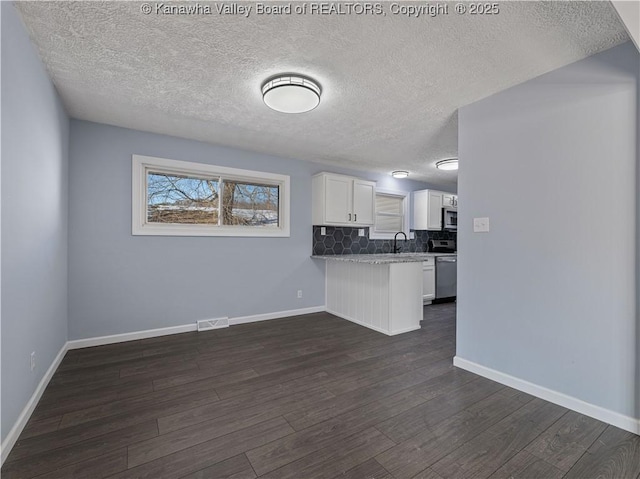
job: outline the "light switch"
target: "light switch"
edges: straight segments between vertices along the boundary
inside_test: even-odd
[[[363,237],[365,236],[365,229],[359,229],[358,232],[358,236]]]
[[[474,218],[473,223],[473,230],[475,233],[484,232],[489,232],[490,230],[490,226],[489,219],[488,217],[484,217],[482,218]]]

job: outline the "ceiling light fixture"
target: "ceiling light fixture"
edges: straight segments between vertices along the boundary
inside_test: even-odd
[[[409,172],[408,171],[400,170],[396,170],[398,171],[393,171],[391,174],[392,177],[397,178],[405,178],[409,176]]]
[[[320,86],[313,79],[299,75],[280,75],[269,80],[263,84],[262,89],[263,100],[267,106],[274,110],[285,113],[302,113],[312,110],[317,107],[320,102],[321,92]]]
[[[458,170],[458,159],[456,158],[450,158],[452,159],[447,159],[439,161],[436,164],[436,168],[437,168],[441,170]]]

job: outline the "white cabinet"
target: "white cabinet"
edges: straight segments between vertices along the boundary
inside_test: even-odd
[[[354,179],[353,182],[353,203],[354,223],[361,225],[374,225],[375,192],[375,183],[366,180]]]
[[[457,195],[447,193],[443,193],[442,197],[443,207],[453,209],[457,209],[458,203],[458,199]]]
[[[457,195],[435,190],[420,190],[413,192],[414,209],[413,226],[414,230],[425,230],[440,231],[442,228],[442,208],[457,210],[458,203],[458,199]]]
[[[423,303],[429,303],[435,299],[435,263],[434,258],[430,258],[423,262]]]
[[[422,265],[420,261],[399,263],[375,264],[353,261],[344,261],[329,259],[326,263],[326,309],[330,313],[387,335],[394,335],[420,329],[420,322],[423,317],[423,303],[421,299],[421,281]]]
[[[369,226],[374,224],[375,182],[347,176],[330,173],[321,173],[314,176],[312,182],[312,199],[313,203],[312,216],[312,224],[317,225],[358,226]]]
[[[313,220],[313,224],[341,223],[345,223],[351,220],[352,186],[353,180],[347,177],[326,175],[318,179],[323,180],[323,184],[319,185],[318,189],[321,193],[322,198],[317,204],[324,206],[323,211],[323,217]],[[314,207],[316,202],[316,184],[314,179]]]
[[[421,190],[413,192],[414,206],[414,221],[413,228],[416,230],[442,230],[442,210],[443,192],[432,190]]]

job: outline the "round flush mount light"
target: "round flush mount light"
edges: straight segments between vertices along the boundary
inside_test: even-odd
[[[406,178],[409,176],[409,172],[408,171],[400,170],[396,170],[398,171],[393,171],[391,174],[392,177],[397,178]]]
[[[312,110],[320,104],[321,89],[317,82],[307,77],[299,75],[281,75],[268,80],[262,87],[262,93],[265,104],[273,110],[285,113],[302,113]]]
[[[458,170],[458,159],[456,158],[450,158],[452,159],[447,159],[439,161],[436,164],[436,168],[443,170]]]

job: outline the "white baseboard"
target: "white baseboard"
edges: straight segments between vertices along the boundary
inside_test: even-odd
[[[327,312],[333,315],[349,321],[359,325],[383,334],[390,336],[388,332],[382,329],[375,326],[369,325],[363,322],[353,318],[337,312],[327,309]]]
[[[327,311],[324,305],[322,306],[312,307],[269,313],[260,314],[240,317],[230,318],[229,321],[230,326],[241,324],[261,321],[296,316]]]
[[[389,336],[393,336],[420,329],[420,325],[410,327],[400,330],[392,332],[391,333],[383,329],[363,322],[356,319],[337,312],[326,309],[327,312],[331,314],[359,325],[383,334]]]
[[[481,365],[471,361],[455,356],[453,360],[454,366],[471,372],[513,388],[593,418],[627,431],[640,435],[640,418],[635,418],[618,413],[565,394],[544,387]]]
[[[393,336],[421,329],[421,326],[418,324],[417,326],[413,326],[398,330],[392,332],[390,335]]]
[[[83,339],[67,341],[69,350],[117,343],[162,336],[194,331],[197,331],[197,323],[195,323],[176,326],[147,330],[111,335]]]
[[[197,331],[197,323],[169,327],[147,330],[68,341],[64,344],[42,379],[9,433],[0,446],[0,466],[4,463],[31,416],[49,382],[59,366],[67,351],[81,348],[111,344],[193,331]],[[229,321],[231,325],[302,315],[326,311],[326,306],[318,306],[306,308],[234,318]]]
[[[149,338],[195,331],[197,331],[197,322],[194,323],[162,328],[111,335],[82,339],[67,342],[69,350],[74,349],[104,345]],[[326,311],[325,306],[317,306],[292,310],[238,317],[229,319],[229,326],[241,324],[280,318],[302,315]]]
[[[21,433],[28,422],[40,399],[47,386],[68,350],[66,342],[62,347],[37,386],[34,392],[19,416],[14,425],[0,446],[1,451],[0,458],[0,466],[3,464],[17,441]]]

